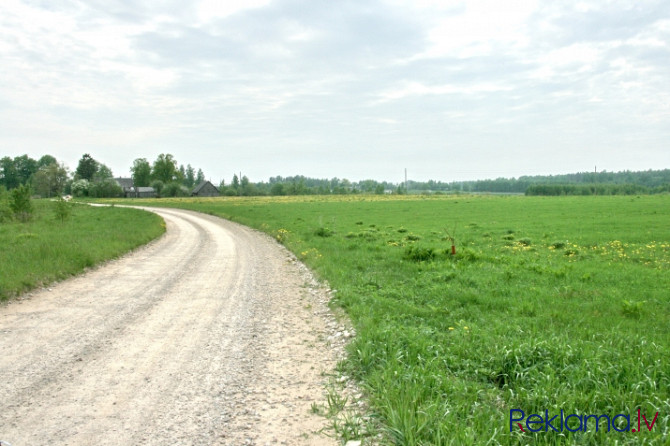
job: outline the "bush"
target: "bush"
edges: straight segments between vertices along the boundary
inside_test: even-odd
[[[88,194],[90,197],[99,198],[106,198],[123,197],[123,190],[113,179],[108,179],[103,181],[93,183],[89,185]]]
[[[23,222],[29,221],[32,217],[33,211],[33,207],[31,199],[31,188],[26,185],[21,185],[11,191],[9,205],[10,208],[16,218]]]
[[[171,182],[166,185],[162,188],[161,197],[184,197],[189,195],[189,190],[182,185],[177,182]]]
[[[63,223],[71,216],[72,212],[72,204],[67,201],[60,196],[55,202],[55,218]]]
[[[84,197],[89,195],[89,189],[90,185],[88,180],[84,179],[80,179],[72,182],[71,187],[71,192],[73,196],[78,197]]]
[[[159,180],[156,180],[151,183],[151,187],[155,190],[157,197],[161,197],[161,194],[164,187],[165,186],[163,182]]]

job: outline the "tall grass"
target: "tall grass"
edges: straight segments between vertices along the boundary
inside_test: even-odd
[[[157,237],[165,231],[163,221],[155,214],[131,209],[77,205],[72,208],[72,213],[65,218],[58,214],[58,203],[45,200],[34,200],[35,211],[32,220],[26,223],[14,222],[0,223],[0,300],[4,300],[33,288],[66,278],[96,264],[124,253]]]
[[[226,199],[161,201],[156,204],[189,208],[230,218],[272,234],[308,264],[337,291],[334,303],[347,311],[357,331],[344,367],[367,391],[374,410],[384,424],[388,442],[399,445],[496,444],[664,444],[667,440],[670,402],[670,197],[458,197],[442,198],[380,198]],[[591,429],[585,432],[523,432],[515,426],[510,432],[510,412],[514,408],[529,414],[560,413],[590,415],[628,414],[636,425],[637,409],[648,416],[660,413],[652,431],[617,433]],[[453,236],[458,254],[450,255]]]

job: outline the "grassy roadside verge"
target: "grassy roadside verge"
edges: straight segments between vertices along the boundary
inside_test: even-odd
[[[347,311],[357,331],[345,369],[362,383],[393,445],[486,444],[664,444],[669,434],[670,396],[670,197],[460,197],[440,198],[324,198],[173,200],[148,201],[143,204],[188,208],[225,217],[271,233],[339,291],[335,303]],[[626,432],[608,431],[604,418],[596,432],[593,419],[587,428],[574,432],[523,432],[509,422],[512,409],[531,414],[566,414],[628,416],[631,424]],[[638,408],[650,422],[659,413],[653,428],[636,433]],[[452,257],[446,230],[455,232],[457,255]],[[617,427],[624,430],[626,418],[619,418]]]
[[[33,220],[27,223],[12,222],[0,224],[0,300],[5,300],[31,289],[71,276],[108,259],[116,257],[161,235],[165,230],[163,220],[155,214],[142,211],[115,207],[94,207],[82,205],[73,205],[71,217],[63,222],[56,219],[54,213],[55,203],[47,200],[34,200],[35,213]]]

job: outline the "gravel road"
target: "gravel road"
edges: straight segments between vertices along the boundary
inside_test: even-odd
[[[338,443],[320,431],[328,421],[310,412],[313,403],[323,404],[325,373],[331,373],[342,352],[329,341],[338,327],[327,307],[328,290],[318,285],[300,262],[268,236],[216,217],[175,209],[151,209],[165,219],[168,231],[160,239],[128,255],[82,275],[25,296],[0,307],[0,439],[15,446],[54,445],[334,445]]]

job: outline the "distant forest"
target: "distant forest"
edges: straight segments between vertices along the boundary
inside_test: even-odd
[[[392,182],[371,180],[353,181],[338,178],[326,179],[309,178],[301,175],[284,177],[280,176],[271,177],[268,181],[253,182],[246,176],[234,174],[230,182],[222,181],[215,185],[223,196],[258,196],[354,194],[435,194],[458,193],[488,193],[542,195],[622,195],[666,193],[670,192],[670,169],[657,170],[612,172],[605,171],[543,176],[529,176],[460,182],[424,181]],[[88,154],[83,154],[74,173],[52,155],[45,155],[37,160],[24,155],[13,158],[7,156],[0,158],[0,189],[10,190],[22,185],[29,185],[35,194],[47,197],[63,194],[94,197],[111,197],[122,196],[123,191],[109,168],[103,163],[94,159]],[[135,159],[129,169],[134,185],[140,187],[151,186],[159,196],[190,196],[193,187],[206,180],[206,174],[200,169],[178,163],[172,154],[160,154],[152,164],[145,158]]]
[[[644,194],[670,192],[670,168],[662,170],[633,171],[611,172],[606,171],[598,172],[585,172],[559,175],[529,176],[524,176],[517,178],[500,178],[493,180],[484,180],[470,181],[461,183],[455,182],[447,183],[451,190],[458,190],[470,192],[515,193],[530,195],[619,195]]]
[[[284,177],[271,177],[268,182],[249,183],[243,176],[244,185],[240,185],[234,176],[232,185],[221,187],[223,193],[229,195],[284,195],[364,193],[389,194],[499,193],[504,194],[547,195],[623,195],[670,192],[670,169],[659,170],[611,172],[607,171],[543,176],[523,176],[519,178],[500,178],[489,180],[454,182],[431,181],[422,182],[410,180],[406,183],[379,182],[371,180],[352,182],[345,179],[315,179],[302,176]]]

